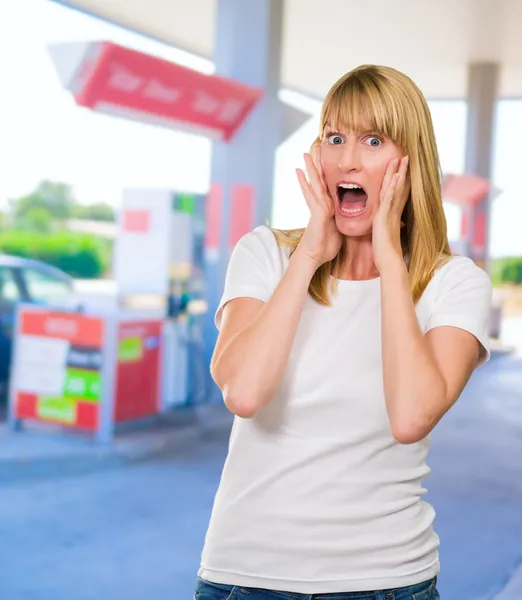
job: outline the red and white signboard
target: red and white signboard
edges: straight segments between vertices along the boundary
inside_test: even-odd
[[[445,176],[443,183],[442,190],[443,200],[464,207],[477,206],[487,195],[490,191],[491,185],[488,180],[478,176],[468,174],[462,175],[452,175]]]
[[[97,111],[155,124],[198,131],[223,140],[229,140],[244,121],[262,95],[262,90],[216,75],[207,75],[174,63],[105,41],[80,44],[62,44],[51,48],[51,54],[64,86],[72,92],[78,105]]]
[[[104,375],[103,370],[103,347],[106,340],[106,324],[102,318],[80,314],[62,313],[31,306],[21,306],[18,315],[16,337],[16,346],[11,384],[11,401],[13,418],[20,420],[28,419],[58,423],[74,428],[95,431],[100,427],[100,409],[103,398]]]

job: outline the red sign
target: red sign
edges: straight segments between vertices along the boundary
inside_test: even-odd
[[[150,229],[150,211],[144,210],[126,209],[123,215],[123,230],[127,232],[136,233],[147,233]]]
[[[159,412],[160,402],[161,357],[162,347],[162,321],[135,321],[120,323],[118,333],[118,348],[115,414],[115,421],[119,423],[128,420],[152,416]]]
[[[254,186],[246,184],[237,184],[232,187],[231,194],[231,201],[228,248],[233,249],[239,240],[251,230],[253,225],[254,197]]]
[[[66,340],[74,344],[79,344],[87,346],[99,346],[103,345],[104,327],[103,319],[89,317],[65,312],[38,310],[32,310],[28,308],[21,311],[21,332],[26,335],[33,335]]]
[[[188,127],[228,141],[242,123],[261,97],[261,90],[217,75],[207,75],[171,62],[108,42],[92,42],[79,57],[80,62],[71,81],[65,81],[66,86],[74,93],[77,104],[94,110],[131,118],[137,120],[174,127]],[[58,69],[62,60],[54,51],[54,56]],[[69,53],[66,45],[57,51]]]
[[[223,188],[221,184],[213,183],[207,198],[206,207],[206,216],[205,221],[206,225],[205,238],[205,249],[210,250],[219,251],[221,224]]]
[[[483,251],[485,247],[486,235],[486,228],[487,224],[486,215],[482,210],[475,215],[475,219],[474,236],[472,241],[474,248],[478,251]]]
[[[476,206],[486,197],[490,190],[490,182],[483,178],[473,175],[447,175],[444,180],[442,188],[442,195],[444,200],[461,206]]]

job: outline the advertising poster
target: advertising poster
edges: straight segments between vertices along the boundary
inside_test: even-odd
[[[99,422],[99,408],[102,389],[102,349],[105,335],[103,319],[74,314],[42,310],[30,307],[22,307],[19,312],[18,333],[13,368],[13,398],[15,419],[31,419],[57,423],[86,430],[96,430]]]

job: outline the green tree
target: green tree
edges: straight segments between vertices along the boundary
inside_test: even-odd
[[[11,230],[0,234],[0,252],[15,256],[35,258],[58,267],[74,277],[89,278],[98,278],[109,269],[112,252],[112,243],[92,235],[66,231],[56,231],[49,233],[41,233],[34,231]]]
[[[15,226],[20,227],[32,227],[36,221],[41,225],[45,219],[42,212],[45,211],[50,215],[50,221],[55,221],[60,223],[70,218],[73,212],[76,203],[71,188],[66,184],[58,182],[46,181],[42,181],[33,192],[20,198],[16,199],[10,201],[10,208]]]
[[[9,216],[4,211],[0,211],[0,231],[5,231],[9,226]]]
[[[93,220],[101,221],[114,222],[116,217],[114,208],[106,203],[95,203],[88,206],[88,210],[89,218]]]
[[[90,205],[78,204],[74,206],[73,214],[73,218],[80,219],[86,219],[90,220],[111,222],[115,221],[115,212],[113,207],[106,203],[95,203]]]
[[[491,276],[492,280],[495,285],[508,284],[522,284],[522,257],[508,257],[493,261],[491,272]]]
[[[25,228],[43,233],[48,233],[52,230],[53,222],[53,217],[47,207],[43,206],[32,206],[27,212],[24,217]]]
[[[64,183],[45,180],[40,183],[35,193],[43,199],[52,216],[56,219],[62,221],[71,217],[74,206],[77,202],[69,185]]]
[[[518,284],[522,284],[522,258],[513,258],[506,260],[502,270],[502,278],[504,282],[506,282]]]

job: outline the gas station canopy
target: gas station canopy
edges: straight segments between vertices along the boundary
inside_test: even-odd
[[[429,98],[466,98],[469,63],[496,63],[501,65],[499,93],[501,97],[522,97],[522,2],[517,0],[374,0],[365,3],[358,0],[286,0],[282,45],[281,86],[317,98],[322,98],[335,80],[347,71],[361,64],[373,63],[392,66],[408,74]],[[203,57],[213,58],[217,0],[94,0],[67,0],[60,2]]]

